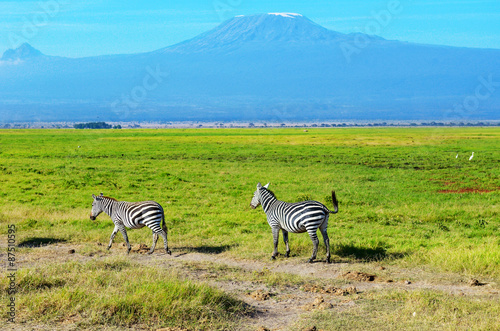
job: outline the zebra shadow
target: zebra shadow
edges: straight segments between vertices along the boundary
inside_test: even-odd
[[[338,245],[331,253],[340,257],[349,258],[353,258],[358,261],[365,262],[379,261],[385,259],[398,259],[404,257],[405,253],[388,253],[386,249],[382,247],[371,248],[367,248],[349,245]]]
[[[33,237],[35,238],[28,238],[19,242],[18,247],[24,247],[33,248],[45,246],[57,243],[62,243],[67,241],[65,239],[53,238],[37,237]]]
[[[235,244],[231,245],[209,246],[204,245],[196,247],[179,247],[175,248],[178,250],[185,251],[187,252],[185,254],[190,253],[197,252],[195,253],[212,254],[220,254],[231,249],[232,248],[239,246]]]

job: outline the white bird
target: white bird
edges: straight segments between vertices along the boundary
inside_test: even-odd
[[[474,152],[472,152],[472,154],[469,159],[469,161],[472,160],[473,156],[474,156]]]
[[[457,152],[456,158],[458,158],[458,154]]]

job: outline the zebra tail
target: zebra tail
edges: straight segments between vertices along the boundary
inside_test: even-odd
[[[168,230],[166,225],[165,220],[164,212],[162,210],[162,219],[161,226],[163,230],[166,234],[168,234]]]
[[[334,212],[330,211],[330,213],[337,213],[338,211],[338,202],[336,198],[335,191],[332,191],[332,200],[334,208]]]

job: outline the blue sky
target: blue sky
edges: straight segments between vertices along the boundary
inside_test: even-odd
[[[299,13],[330,29],[345,33],[358,32],[377,34],[385,38],[420,43],[437,44],[466,47],[500,48],[500,0],[407,0],[337,1],[315,0],[306,1],[288,0],[269,1],[257,0],[209,0],[161,1],[71,0],[46,0],[24,1],[0,1],[0,54],[26,41],[47,55],[79,57],[109,54],[138,53],[155,50],[193,37],[214,27],[233,16],[272,12],[290,12]]]

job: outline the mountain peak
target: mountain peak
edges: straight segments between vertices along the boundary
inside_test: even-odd
[[[15,49],[10,49],[4,52],[4,53],[1,59],[3,61],[10,61],[23,60],[36,57],[43,55],[40,51],[34,48],[29,44],[28,43],[24,43]]]
[[[268,13],[268,15],[280,16],[284,17],[289,18],[303,17],[303,15],[295,13]]]
[[[186,52],[213,49],[223,47],[236,47],[251,43],[273,43],[284,42],[288,43],[305,42],[319,42],[337,40],[343,37],[343,34],[329,30],[317,24],[300,14],[294,13],[266,13],[268,14],[244,15],[239,15],[222,23],[217,27],[192,39],[169,48],[171,50]]]

